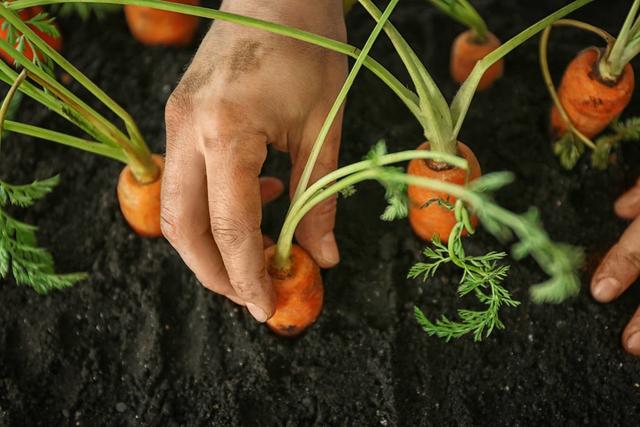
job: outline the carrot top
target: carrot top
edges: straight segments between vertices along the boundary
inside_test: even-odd
[[[608,46],[607,50],[598,64],[598,69],[601,76],[606,82],[616,82],[622,74],[625,67],[632,59],[640,53],[640,16],[639,12],[640,4],[640,0],[634,0],[634,1],[617,37],[611,46]]]
[[[432,4],[455,20],[469,28],[473,32],[474,40],[479,43],[483,43],[486,41],[488,30],[487,24],[481,16],[468,0],[427,0]]]

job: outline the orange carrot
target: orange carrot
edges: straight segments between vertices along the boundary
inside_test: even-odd
[[[273,259],[277,248],[275,245],[265,249],[265,259],[276,295],[276,306],[274,315],[266,322],[269,328],[277,334],[283,336],[295,336],[300,334],[314,322],[320,313],[323,305],[323,285],[319,267],[307,252],[297,245],[292,245],[291,258],[291,266],[286,272],[273,267]]]
[[[422,187],[409,185],[408,190],[409,204],[409,221],[415,233],[424,240],[430,240],[437,234],[443,242],[447,242],[451,231],[457,222],[453,211],[437,203],[438,198],[451,204],[455,204],[455,198],[444,193],[435,191]],[[454,184],[462,185],[466,183],[468,174],[468,181],[478,178],[481,174],[479,162],[471,150],[464,144],[458,142],[458,154],[467,160],[469,165],[469,171],[451,167],[445,164],[438,164],[422,159],[413,159],[408,166],[408,174],[426,178],[435,179]],[[426,142],[418,147],[419,150],[429,150],[430,144]],[[472,217],[472,225],[477,225],[477,217]]]
[[[594,46],[580,52],[567,67],[558,90],[558,97],[574,127],[590,139],[604,130],[627,106],[632,96],[634,88],[634,73],[630,64],[626,65],[623,72],[618,81],[611,83],[605,82],[599,75],[597,65],[602,52]],[[555,104],[552,108],[550,118],[552,130],[555,136],[560,136],[567,131],[567,127]]]
[[[486,40],[479,42],[471,29],[459,34],[452,45],[450,63],[450,70],[452,77],[457,83],[462,84],[468,77],[477,62],[502,45],[497,37],[490,32],[486,32]],[[503,75],[504,69],[504,61],[501,59],[489,68],[482,77],[478,85],[478,90],[482,90],[488,88],[498,79]]]
[[[33,31],[51,47],[58,51],[62,50],[62,37],[55,38],[31,26],[30,26]],[[23,21],[27,21],[45,10],[41,7],[37,6],[20,10],[19,16]],[[29,43],[25,43],[23,53],[26,58],[33,61],[34,54]],[[8,28],[2,28],[5,23],[4,19],[0,18],[0,38],[1,38],[7,41],[8,33]],[[16,62],[8,53],[1,49],[0,49],[0,56],[8,63],[12,65]],[[42,55],[39,53],[39,58],[42,59]]]
[[[144,237],[157,237],[162,236],[160,225],[160,206],[161,184],[162,173],[164,168],[164,160],[162,156],[158,155],[152,155],[153,160],[160,169],[160,176],[154,181],[147,184],[141,184],[134,176],[129,166],[126,166],[122,171],[119,178],[117,186],[117,195],[121,210],[127,222],[136,233]]]
[[[199,22],[199,18],[178,13],[158,10],[152,8],[129,5],[124,6],[125,17],[131,32],[136,39],[145,44],[150,45],[165,45],[184,46],[190,44],[197,30]],[[199,5],[201,0],[169,0],[177,3],[193,5]]]

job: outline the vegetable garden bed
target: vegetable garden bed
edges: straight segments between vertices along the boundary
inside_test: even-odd
[[[461,133],[479,158],[485,171],[512,170],[518,180],[498,193],[499,202],[517,212],[538,205],[547,230],[554,239],[584,246],[588,254],[581,295],[559,305],[534,305],[528,297],[528,285],[545,279],[533,261],[513,262],[506,286],[522,304],[516,309],[505,309],[501,316],[507,327],[478,344],[469,337],[448,342],[425,335],[413,317],[414,303],[433,319],[441,313],[453,314],[460,303],[456,295],[457,277],[442,272],[427,284],[405,278],[424,246],[404,222],[383,223],[378,219],[385,206],[382,189],[367,182],[350,198],[339,203],[336,233],[343,260],[335,269],[324,272],[325,304],[317,323],[296,340],[283,340],[253,320],[247,312],[201,287],[166,241],[138,238],[127,226],[118,209],[114,184],[120,165],[92,155],[15,135],[4,140],[0,157],[1,176],[17,183],[61,173],[61,183],[53,193],[24,213],[23,219],[40,227],[40,241],[54,253],[58,271],[87,271],[91,278],[70,289],[41,296],[8,280],[0,285],[0,427],[17,425],[272,425],[341,424],[368,425],[518,424],[549,423],[635,424],[640,417],[640,361],[624,353],[618,340],[622,329],[640,300],[638,284],[613,304],[599,305],[590,298],[587,282],[598,261],[626,226],[613,214],[613,201],[640,175],[640,146],[627,142],[616,152],[617,162],[606,171],[596,171],[584,157],[573,171],[564,171],[553,152],[548,131],[549,97],[540,74],[536,37],[506,57],[505,75],[488,90],[476,95]],[[135,116],[153,152],[164,151],[163,105],[196,48],[143,48],[129,34],[123,18],[117,14],[100,23],[61,19],[65,56]],[[357,161],[383,136],[392,152],[416,148],[421,131],[405,107],[370,72],[363,70],[351,93],[346,112],[341,164]],[[449,46],[462,28],[420,0],[404,0],[392,17],[450,98],[457,88],[449,77]],[[503,41],[565,3],[548,0],[528,7],[514,2],[489,0],[474,2]],[[549,62],[556,81],[567,62],[587,44],[584,33],[557,30]],[[606,6],[597,1],[571,16],[599,25],[615,34],[629,6],[621,1]],[[72,126],[26,99],[18,119],[64,131]],[[362,46],[374,23],[357,5],[348,20],[351,44]],[[403,69],[388,41],[381,37],[372,54],[400,77]],[[282,200],[265,207],[265,231],[274,236],[288,204]],[[287,156],[272,152],[264,171],[285,178],[289,167]],[[465,243],[470,252],[501,247],[483,230]],[[640,114],[640,99],[633,97],[624,117]]]

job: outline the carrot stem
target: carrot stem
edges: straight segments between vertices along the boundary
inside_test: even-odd
[[[388,19],[393,11],[399,0],[391,0],[380,20],[370,34],[360,54],[348,75],[331,108],[327,114],[320,130],[313,145],[297,186],[293,199],[295,201],[307,188],[309,181],[317,160],[330,129],[350,90],[365,60],[382,29],[384,24]]]
[[[456,153],[457,140],[450,138],[452,127],[451,115],[446,101],[442,93],[425,67],[413,50],[399,32],[391,23],[387,23],[384,28],[386,33],[404,64],[416,88],[419,98],[419,106],[422,113],[418,119],[423,128],[426,139],[430,141],[434,151],[452,154]],[[371,0],[359,0],[362,5],[375,20],[379,21],[381,15],[380,11]]]
[[[629,50],[630,44],[633,40],[635,35],[633,30],[638,31],[640,25],[637,20],[638,11],[640,7],[640,0],[634,0],[616,40],[613,45],[611,50],[608,55],[602,57],[598,65],[600,74],[605,81],[616,82],[621,75],[626,65],[637,53],[633,54],[634,50],[634,43],[631,44],[631,51]],[[630,59],[629,57],[630,52],[632,54]]]
[[[487,24],[474,7],[466,0],[427,0],[432,4],[446,14],[458,22],[472,30],[475,41],[482,43],[482,42],[486,41],[488,30]]]
[[[13,83],[4,99],[0,108],[0,150],[2,145],[2,138],[3,134],[2,130],[4,127],[5,119],[15,95],[19,87],[25,79],[27,75],[26,70],[22,70]]]
[[[466,170],[468,169],[468,162],[464,159],[454,155],[424,150],[411,150],[384,155],[374,160],[365,160],[342,167],[324,176],[310,186],[298,199],[293,202],[285,219],[277,244],[278,248],[274,259],[277,265],[286,265],[291,248],[295,231],[300,221],[308,211],[321,201],[337,193],[342,187],[331,187],[332,183],[348,176],[366,171],[381,166],[417,159],[427,159],[447,163],[453,166]],[[321,194],[325,194],[322,199],[313,199]],[[304,212],[301,216],[300,212]]]
[[[127,164],[127,158],[124,154],[121,149],[110,147],[98,142],[75,137],[62,133],[27,124],[6,120],[4,123],[4,129],[13,132],[57,143],[116,160]]]

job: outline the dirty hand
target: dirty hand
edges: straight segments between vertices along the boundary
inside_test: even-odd
[[[591,290],[593,297],[600,302],[609,302],[615,299],[637,280],[640,275],[640,179],[635,186],[617,200],[615,206],[615,212],[619,217],[634,220],[617,243],[611,248],[593,276]],[[640,357],[640,306],[622,333],[622,343],[627,352]]]
[[[274,313],[274,294],[265,268],[261,230],[261,187],[266,202],[282,189],[277,181],[258,181],[269,143],[279,150],[289,151],[292,161],[291,186],[294,190],[314,140],[346,76],[346,58],[334,53],[300,41],[243,26],[217,21],[212,26],[198,50],[192,62],[166,106],[167,145],[165,170],[162,188],[162,232],[205,287],[247,307],[256,320],[264,322]],[[288,25],[343,41],[346,34],[341,0],[319,0],[307,3],[295,0],[224,0],[221,10]],[[334,200],[316,207],[301,223],[295,236],[322,267],[331,267],[339,261],[339,255],[334,236],[335,204]],[[312,176],[312,181],[336,168],[342,120],[340,116],[329,135]]]

